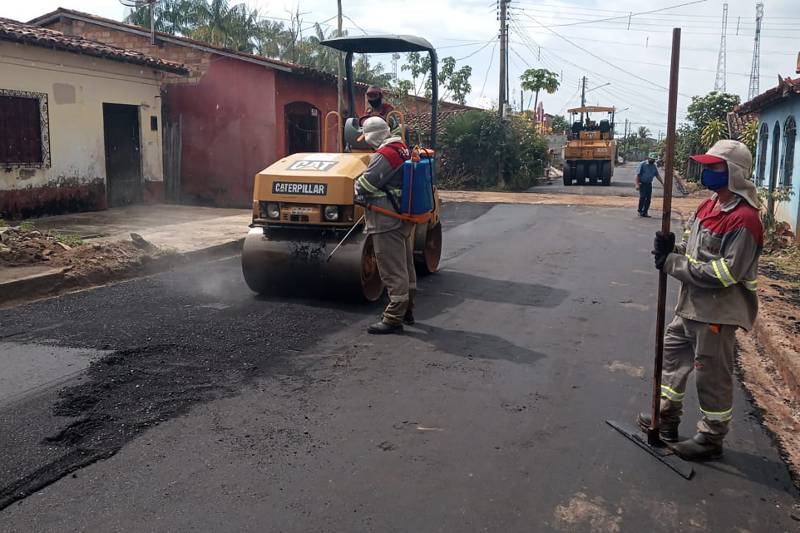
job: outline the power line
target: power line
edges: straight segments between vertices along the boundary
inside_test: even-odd
[[[483,46],[482,46],[473,52],[463,57],[454,60],[457,62],[459,62],[465,59],[472,57],[486,48],[491,44],[497,40],[493,38],[484,43]]]
[[[706,2],[708,0],[692,0],[692,1],[653,10],[646,11],[611,17],[589,21],[560,24],[553,25],[553,27],[573,26],[576,25],[602,22],[627,18],[630,23],[631,18],[640,15],[650,14],[673,9]]]
[[[494,56],[495,51],[498,43],[499,42],[495,41],[490,56],[490,62],[486,72],[480,95],[480,97],[484,97],[485,93],[485,89],[488,79],[491,68],[493,64]]]
[[[542,28],[548,31],[563,40],[593,57],[617,70],[637,79],[643,81],[653,87],[656,87],[666,92],[669,92],[666,87],[654,83],[650,80],[629,71],[603,58],[565,37],[559,33],[540,23],[535,19],[529,15],[525,15],[532,20]],[[691,96],[682,93],[678,93],[685,97],[691,98]]]

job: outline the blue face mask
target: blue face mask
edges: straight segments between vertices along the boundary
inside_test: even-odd
[[[715,191],[728,186],[728,171],[713,171],[709,169],[703,169],[701,177],[701,184],[710,190]]]

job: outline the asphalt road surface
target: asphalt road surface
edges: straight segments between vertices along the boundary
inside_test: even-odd
[[[583,207],[446,204],[443,270],[421,282],[417,325],[401,336],[373,337],[364,332],[381,307],[348,305],[323,300],[257,299],[246,290],[235,258],[0,311],[0,349],[36,361],[33,370],[14,366],[18,378],[0,385],[0,496],[6,504],[30,492],[0,511],[0,531],[604,531],[798,531],[790,514],[797,495],[786,468],[740,388],[736,392],[734,422],[723,461],[697,465],[693,481],[684,480],[608,427],[605,419],[628,421],[648,405],[657,280],[649,250],[656,221],[634,218],[627,210]],[[690,436],[698,409],[691,391],[681,432]]]
[[[623,165],[616,167],[609,186],[595,185],[575,185],[565,186],[561,178],[554,179],[551,183],[535,187],[530,192],[537,192],[550,193],[613,196],[621,196],[638,197],[639,193],[635,189],[635,172],[639,162],[628,162]],[[657,179],[653,181],[653,197],[663,196],[663,187]],[[664,169],[659,167],[659,172],[663,179]],[[682,194],[675,188],[676,195]]]

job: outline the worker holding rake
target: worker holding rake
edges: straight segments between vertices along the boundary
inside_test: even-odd
[[[678,456],[688,460],[714,459],[722,455],[723,443],[732,415],[735,333],[738,327],[748,330],[753,326],[758,307],[756,282],[763,237],[756,187],[749,178],[753,158],[744,143],[721,139],[704,154],[691,157],[703,166],[701,183],[715,194],[701,204],[691,219],[681,243],[676,245],[674,233],[657,232],[653,250],[656,268],[680,281],[681,285],[674,319],[667,327],[664,339],[664,356],[661,385],[660,418],[660,438],[674,444],[670,446]],[[678,430],[688,377],[693,370],[696,374],[697,393],[702,415],[693,438],[679,442]],[[638,423],[646,431],[651,425],[651,415],[642,413],[638,417]]]

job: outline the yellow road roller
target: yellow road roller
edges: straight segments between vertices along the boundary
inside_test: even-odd
[[[321,44],[345,53],[348,113],[344,120],[334,110],[325,117],[324,132],[328,132],[329,121],[335,120],[341,153],[296,153],[279,160],[256,175],[253,194],[253,218],[242,252],[242,267],[244,278],[250,289],[259,294],[280,293],[314,286],[312,294],[320,294],[317,289],[374,302],[385,290],[378,271],[371,239],[363,233],[364,207],[354,201],[353,183],[366,169],[373,151],[364,141],[361,132],[361,124],[366,117],[353,116],[355,105],[353,70],[354,53],[385,53],[426,52],[430,55],[432,88],[430,146],[415,151],[424,153],[431,173],[435,155],[438,104],[436,51],[427,40],[412,36],[378,35],[328,39]],[[432,210],[423,222],[416,225],[414,246],[415,262],[419,273],[432,273],[438,271],[442,242],[442,232],[439,218],[440,204],[433,177],[431,177]],[[402,114],[397,113],[401,130],[405,133]]]
[[[615,111],[614,107],[585,106],[567,110],[571,115],[573,122],[567,143],[564,150],[563,182],[565,186],[571,185],[574,181],[579,185],[583,185],[588,181],[592,185],[601,184],[605,186],[610,185],[614,170],[614,163],[616,156],[616,143],[614,139],[614,119]],[[604,113],[606,117],[598,122],[594,121],[589,117],[593,113]],[[576,120],[579,113],[581,120]],[[586,118],[584,123],[584,114]]]

